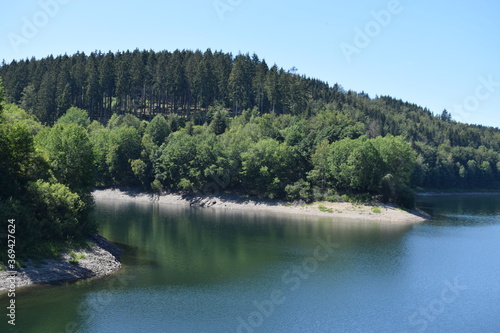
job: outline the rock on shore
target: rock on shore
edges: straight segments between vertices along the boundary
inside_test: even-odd
[[[15,285],[16,289],[22,287],[35,284],[46,284],[66,282],[107,275],[119,269],[121,265],[119,258],[121,254],[121,249],[101,236],[96,234],[89,239],[92,244],[88,247],[74,250],[77,255],[77,263],[70,263],[70,261],[76,259],[70,256],[71,250],[62,254],[60,259],[46,259],[42,263],[29,261],[23,263],[25,267],[18,270],[15,280]],[[10,275],[8,271],[0,271],[0,292],[8,290],[11,283],[8,279]]]

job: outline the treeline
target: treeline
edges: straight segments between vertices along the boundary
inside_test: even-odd
[[[273,192],[277,196],[286,196],[281,184],[276,191],[262,188],[272,186],[274,178],[263,180],[261,191],[251,190],[255,183],[244,178],[252,172],[244,168],[250,165],[245,159],[256,148],[260,155],[269,153],[263,147],[243,146],[229,157],[212,152],[210,156],[219,160],[212,169],[205,170],[206,165],[198,160],[204,155],[186,143],[194,137],[196,145],[213,145],[241,131],[251,131],[249,135],[256,135],[251,128],[260,128],[256,143],[262,139],[272,139],[269,144],[285,155],[277,158],[295,158],[290,170],[277,178],[289,185],[301,180],[309,184],[313,193],[318,185],[309,173],[316,170],[311,159],[324,140],[332,147],[345,138],[367,142],[391,135],[408,143],[415,152],[415,161],[409,186],[437,189],[454,188],[496,188],[500,180],[500,129],[455,122],[446,110],[436,115],[421,107],[386,96],[371,98],[366,94],[343,90],[338,84],[333,85],[297,74],[295,68],[287,71],[275,65],[270,67],[256,55],[240,54],[236,56],[224,52],[178,50],[157,52],[136,50],[132,52],[78,54],[17,61],[0,65],[0,75],[4,77],[7,102],[17,104],[50,127],[72,106],[87,110],[91,126],[87,128],[96,156],[97,182],[103,186],[114,184],[126,185],[139,181],[147,186],[153,183],[164,188],[177,188],[181,180],[184,188],[196,187],[217,170],[237,174],[229,187],[261,194]],[[357,191],[336,179],[334,175],[326,175],[319,188]],[[158,123],[169,124],[161,127],[166,134],[154,140],[146,128]],[[190,159],[175,150],[174,141],[191,149],[184,152]],[[162,157],[165,166],[158,162],[163,155],[179,156],[177,161],[172,157]],[[229,152],[230,144],[225,142],[224,153]],[[210,128],[215,139],[204,132]],[[130,147],[124,148],[121,142],[130,142]],[[152,139],[155,146],[148,146],[148,139]],[[187,171],[192,165],[197,171]]]
[[[388,136],[371,139],[364,134],[364,126],[333,110],[325,110],[310,119],[290,115],[260,114],[257,109],[244,111],[240,116],[230,117],[228,111],[221,107],[208,109],[207,123],[198,125],[174,114],[166,118],[162,115],[155,116],[150,123],[131,115],[113,115],[106,125],[91,120],[85,110],[72,107],[51,126],[43,126],[14,104],[6,106],[6,116],[24,130],[26,136],[32,140],[39,163],[46,166],[41,168],[28,159],[29,167],[49,173],[45,178],[49,183],[64,186],[84,198],[92,186],[141,186],[145,189],[160,192],[169,191],[199,192],[207,194],[229,191],[263,197],[310,200],[339,200],[342,194],[377,196],[382,200],[395,202],[409,207],[413,204],[410,186],[417,155],[401,137]],[[336,132],[325,137],[325,127],[334,128]],[[44,175],[37,173],[30,184],[38,177],[44,180]]]
[[[37,116],[42,123],[51,124],[72,105],[89,111],[90,119],[105,122],[115,113],[123,114],[130,112],[142,119],[150,120],[157,114],[168,114],[173,113],[195,119],[199,125],[206,121],[206,111],[208,107],[217,104],[233,110],[233,115],[238,115],[244,110],[257,106],[262,113],[268,112],[300,114],[306,110],[310,101],[335,99],[340,90],[338,86],[331,88],[326,83],[295,74],[295,69],[287,71],[274,65],[270,67],[255,55],[238,55],[234,57],[230,54],[219,52],[213,53],[210,49],[204,52],[181,51],[167,52],[140,51],[109,53],[105,54],[98,52],[87,55],[80,53],[70,56],[49,57],[39,60],[31,59],[2,64],[0,74],[4,79],[8,102],[19,104],[28,112]]]
[[[184,50],[155,52],[138,50],[112,53],[93,52],[89,55],[82,53],[39,59],[29,59],[0,64],[0,76],[4,79],[6,102],[18,104],[29,113],[35,115],[42,123],[51,125],[72,106],[87,110],[91,119],[105,124],[113,114],[131,113],[143,120],[151,121],[156,114],[168,115],[176,114],[200,125],[206,122],[208,107],[219,105],[231,111],[230,116],[240,115],[242,111],[257,108],[260,113],[292,114],[308,117],[329,105],[366,125],[370,137],[389,134],[401,135],[409,142],[421,142],[433,147],[441,145],[494,149],[500,150],[500,129],[456,123],[446,110],[436,115],[421,107],[386,96],[371,99],[367,94],[344,90],[337,84],[330,86],[325,82],[296,74],[296,69],[285,70],[275,65],[270,66],[256,55],[213,52],[209,49],[205,52]]]

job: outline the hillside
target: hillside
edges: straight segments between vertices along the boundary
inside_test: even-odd
[[[409,206],[412,202],[412,188],[451,189],[496,188],[500,182],[500,129],[457,123],[446,110],[437,115],[416,105],[387,96],[371,98],[367,94],[344,90],[337,84],[333,85],[297,74],[295,68],[287,71],[275,65],[270,66],[256,55],[233,55],[221,52],[181,50],[156,52],[136,50],[132,52],[78,54],[18,61],[0,66],[0,75],[4,80],[7,120],[26,123],[34,137],[35,144],[50,164],[57,179],[71,188],[81,188],[82,184],[72,184],[75,178],[69,171],[68,161],[59,161],[61,146],[51,145],[60,135],[70,135],[77,130],[67,128],[74,125],[85,128],[87,137],[79,142],[88,142],[92,157],[93,184],[100,186],[142,186],[148,190],[229,191],[260,196],[310,200],[338,200],[342,195],[353,196],[367,195]]]

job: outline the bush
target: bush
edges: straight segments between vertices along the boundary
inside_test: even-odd
[[[406,186],[403,185],[398,187],[396,193],[397,191],[397,195],[395,199],[395,203],[398,205],[408,209],[412,209],[415,208],[415,193],[410,187]]]
[[[89,203],[84,201],[78,194],[71,192],[67,186],[59,183],[51,184],[41,180],[29,184],[28,190],[33,199],[32,204],[36,220],[40,222],[41,237],[45,240],[64,240],[81,237],[96,231],[95,223],[91,223],[87,216]]]
[[[359,203],[367,204],[368,203],[372,200],[372,196],[370,194],[362,193],[360,194],[343,194],[341,197],[342,201],[347,202],[354,203],[358,204]]]
[[[81,126],[85,128],[89,126],[91,122],[87,111],[76,107],[72,107],[67,110],[65,114],[58,119],[56,123],[59,124],[68,124],[73,123]]]
[[[194,186],[194,184],[189,180],[185,178],[182,178],[178,184],[177,187],[181,190],[188,192],[190,192],[193,190]]]
[[[391,174],[388,174],[382,178],[381,183],[381,193],[383,202],[390,202],[398,205],[408,209],[413,209],[415,205],[415,193],[409,186],[402,184],[395,179]]]
[[[311,188],[310,183],[302,179],[301,179],[293,184],[289,185],[288,184],[285,188],[286,196],[287,200],[299,200],[310,201],[311,199]]]

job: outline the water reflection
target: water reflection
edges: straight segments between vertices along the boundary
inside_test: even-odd
[[[430,213],[434,218],[426,224],[432,225],[445,226],[469,226],[492,225],[500,222],[500,196],[471,196],[458,196],[423,198],[419,198],[417,204],[424,210]]]
[[[297,251],[304,253],[311,253],[317,245],[319,238],[341,243],[343,248],[339,253],[348,252],[350,247],[359,247],[372,254],[375,261],[377,251],[390,251],[397,247],[399,240],[412,226],[404,224],[395,224],[332,220],[327,218],[315,218],[293,215],[281,216],[270,213],[180,208],[173,206],[162,206],[145,203],[103,202],[97,206],[96,212],[101,222],[101,233],[115,242],[127,244],[134,248],[133,252],[126,251],[123,260],[125,265],[134,266],[144,285],[188,285],[220,282],[258,273],[260,268],[276,266],[284,257],[297,255]],[[289,253],[291,248],[296,253]]]
[[[408,321],[408,316],[440,295],[444,280],[458,276],[471,290],[429,326],[429,331],[487,331],[497,323],[500,294],[497,277],[500,273],[497,257],[498,250],[500,197],[454,197],[450,198],[424,198],[419,203],[424,210],[429,210],[436,216],[433,220],[421,225],[378,223],[268,213],[209,209],[190,209],[147,203],[132,203],[98,201],[94,216],[100,223],[100,232],[124,249],[122,269],[113,276],[54,287],[27,288],[17,294],[19,320],[13,332],[236,332],[239,317],[247,318],[255,309],[254,300],[265,301],[273,290],[281,289],[287,300],[255,332],[358,331],[397,332],[415,329]],[[337,244],[326,260],[319,262],[314,271],[301,280],[300,288],[292,291],[287,281],[298,276],[290,273],[313,257],[321,241]],[[109,285],[124,279],[127,284],[106,298]],[[474,330],[479,322],[483,330]],[[95,300],[104,296],[104,302]]]

